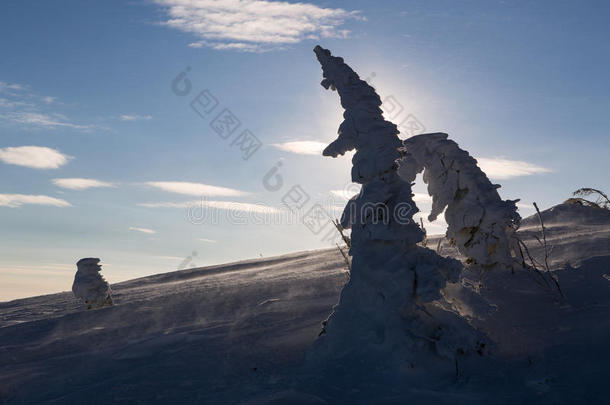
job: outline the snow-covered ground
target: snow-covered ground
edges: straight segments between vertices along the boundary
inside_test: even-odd
[[[319,379],[311,369],[301,368],[308,347],[314,342],[348,278],[342,256],[337,249],[303,252],[269,258],[155,275],[112,285],[115,306],[88,311],[68,292],[0,303],[0,403],[245,403],[249,404],[342,403],[604,403],[610,394],[607,382],[610,374],[610,212],[560,205],[543,213],[551,250],[549,260],[565,296],[562,300],[550,278],[543,279],[534,272],[464,272],[465,282],[448,286],[445,297],[461,315],[495,342],[491,357],[465,359],[456,373],[455,364],[434,363],[435,371],[424,365],[415,367],[403,380],[354,385],[339,375]],[[543,251],[534,238],[540,235],[537,217],[526,218],[519,233],[537,260],[543,260]],[[439,253],[457,257],[456,251],[441,240]],[[436,250],[439,238],[430,237],[427,246]]]

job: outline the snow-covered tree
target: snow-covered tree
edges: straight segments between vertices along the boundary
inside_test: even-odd
[[[74,295],[78,298],[83,300],[88,309],[112,305],[111,290],[109,285],[100,273],[101,269],[101,265],[99,265],[100,259],[96,258],[85,258],[77,261],[77,270],[72,288]]]
[[[477,165],[477,161],[461,148],[444,133],[434,133],[414,136],[404,141],[406,154],[399,162],[399,175],[409,183],[414,181],[418,173],[424,171],[423,178],[433,199],[431,212],[428,218],[432,222],[445,210],[445,219],[448,225],[447,236],[456,246],[460,253],[467,257],[469,262],[485,266],[493,266],[498,264],[509,266],[513,265],[513,257],[517,250],[515,235],[520,219],[516,205],[519,200],[502,200],[497,191],[500,186],[492,184],[484,173]]]
[[[425,304],[441,298],[441,290],[447,281],[457,282],[461,266],[456,260],[441,257],[431,250],[416,246],[424,234],[412,218],[417,209],[412,199],[411,183],[397,174],[397,161],[401,156],[402,143],[396,125],[384,119],[380,107],[381,101],[375,90],[359,77],[341,58],[332,56],[329,51],[318,46],[313,50],[322,67],[324,79],[320,85],[338,91],[344,110],[344,120],[340,125],[337,139],[324,150],[323,155],[335,157],[355,148],[351,180],[362,185],[361,191],[347,203],[341,221],[342,228],[351,228],[351,244],[350,253],[353,257],[349,281],[342,291],[339,303],[335,307],[313,349],[314,358],[353,357],[379,359],[386,356],[388,361],[401,361],[426,347],[433,346],[437,354],[452,358],[459,352],[467,351],[466,345],[475,345],[470,334],[465,338],[448,324],[450,315],[439,321]]]

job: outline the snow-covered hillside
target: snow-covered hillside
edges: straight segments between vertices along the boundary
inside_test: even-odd
[[[441,363],[411,365],[403,380],[373,380],[363,371],[362,379],[371,383],[354,385],[340,375],[321,377],[301,366],[348,277],[342,257],[337,249],[296,253],[277,257],[161,274],[112,285],[115,306],[88,311],[68,292],[0,303],[0,403],[211,403],[215,404],[388,403],[603,403],[610,393],[606,380],[610,372],[610,257],[610,215],[605,211],[571,205],[560,205],[543,212],[549,245],[553,246],[549,258],[565,298],[533,272],[465,272],[462,284],[450,284],[445,291],[446,300],[458,314],[493,340],[492,357],[466,359],[463,364]],[[534,237],[541,235],[536,217],[526,218],[519,233],[538,261],[544,255]],[[456,251],[441,240],[440,253],[457,257]],[[437,249],[439,239],[430,237],[427,247]],[[382,370],[369,370],[370,376],[382,374]]]
[[[279,257],[247,261],[220,266],[180,271],[137,279],[112,286],[115,306],[89,311],[69,292],[0,303],[0,398],[17,403],[57,400],[61,403],[159,402],[226,403],[251,395],[252,388],[268,383],[273,374],[282,374],[282,369],[301,361],[306,348],[313,342],[347,278],[343,260],[337,250],[296,253]]]

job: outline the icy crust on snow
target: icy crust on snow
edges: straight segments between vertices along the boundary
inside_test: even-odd
[[[96,258],[87,258],[77,261],[77,270],[72,288],[75,297],[81,299],[90,308],[112,305],[111,290],[109,285],[100,273],[102,267],[99,265],[100,259]]]
[[[399,162],[399,174],[406,182],[413,182],[417,174],[423,172],[423,180],[428,186],[428,193],[433,197],[432,209],[428,219],[433,222],[446,208],[445,219],[448,225],[447,237],[470,262],[484,266],[492,266],[497,264],[512,266],[516,243],[514,236],[520,220],[516,205],[517,200],[502,200],[496,190],[501,186],[492,184],[484,173],[477,165],[477,161],[461,148],[444,133],[432,133],[414,136],[403,141],[407,153]]]
[[[312,361],[323,361],[328,366],[330,359],[340,359],[341,368],[355,360],[356,364],[381,362],[386,365],[394,364],[393,370],[404,365],[407,358],[413,362],[418,355],[428,356],[432,353],[454,361],[458,355],[474,351],[483,338],[460,319],[440,309],[435,317],[431,313],[433,302],[442,298],[440,292],[448,281],[457,283],[462,263],[450,258],[444,258],[432,251],[415,246],[422,240],[423,233],[411,217],[418,211],[412,199],[411,182],[400,178],[396,170],[402,144],[395,125],[384,120],[380,107],[381,101],[375,90],[359,77],[341,58],[332,56],[329,51],[317,46],[314,51],[322,67],[324,78],[321,86],[338,91],[344,111],[344,120],[339,129],[337,139],[324,150],[323,155],[335,157],[353,149],[357,150],[353,158],[352,181],[362,184],[361,192],[349,201],[342,216],[341,225],[345,228],[351,228],[351,249],[352,261],[349,281],[342,291],[339,302],[326,322],[321,336],[312,349]]]

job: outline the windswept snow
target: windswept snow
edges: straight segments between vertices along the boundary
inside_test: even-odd
[[[284,256],[174,272],[142,278],[112,285],[115,306],[89,311],[69,292],[0,303],[0,398],[17,402],[57,401],[61,403],[157,402],[164,403],[229,403],[240,395],[248,397],[250,388],[264,382],[273,368],[298,364],[307,348],[320,332],[322,320],[326,317],[347,277],[343,259],[336,250],[304,252]]]
[[[531,273],[490,272],[466,275],[471,289],[455,283],[445,290],[445,295],[462,317],[485,332],[495,341],[494,357],[460,365],[460,375],[456,378],[455,371],[414,366],[406,381],[395,381],[388,375],[383,382],[352,387],[338,375],[321,383],[298,367],[321,330],[321,322],[329,315],[347,278],[343,259],[337,249],[296,253],[288,255],[168,273],[133,280],[112,286],[115,306],[88,311],[68,292],[0,303],[0,397],[6,403],[210,403],[217,404],[324,403],[386,403],[485,404],[540,403],[551,404],[604,403],[610,392],[606,382],[610,367],[610,280],[610,221],[604,212],[586,212],[587,220],[581,221],[576,208],[559,206],[543,212],[550,242],[554,245],[551,258],[566,298],[562,302],[555,292],[542,286]],[[535,247],[536,217],[524,219],[525,229],[519,233],[529,246]],[[539,248],[532,248],[532,255],[541,255]],[[383,375],[382,371],[371,370],[373,375]],[[566,260],[574,267],[563,268]]]

